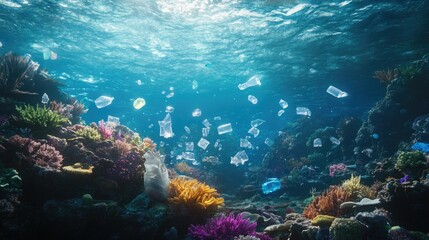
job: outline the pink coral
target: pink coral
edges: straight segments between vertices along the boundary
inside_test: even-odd
[[[332,177],[334,177],[336,173],[342,173],[346,171],[347,169],[346,165],[344,163],[340,163],[338,164],[334,164],[329,167],[329,175]]]
[[[63,157],[59,151],[58,151],[52,146],[48,144],[38,142],[29,138],[25,138],[15,135],[10,138],[9,141],[13,146],[17,148],[17,156],[22,160],[24,160],[29,163],[40,167],[47,170],[58,170],[61,168]]]
[[[112,138],[113,134],[113,129],[108,126],[107,125],[104,121],[105,120],[100,120],[98,123],[98,130],[101,135],[103,138],[104,139],[108,139]]]

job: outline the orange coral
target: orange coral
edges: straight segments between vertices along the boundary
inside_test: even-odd
[[[344,188],[337,186],[332,186],[320,196],[316,196],[313,200],[305,209],[303,213],[307,218],[312,219],[321,214],[325,215],[336,216],[340,216],[340,205],[344,202],[349,201],[350,195]]]
[[[385,70],[375,71],[374,74],[373,78],[375,78],[379,80],[380,82],[389,84],[390,83],[395,79],[397,78],[398,74],[398,69],[395,68],[394,70],[387,69],[387,71]]]
[[[216,210],[218,206],[224,206],[224,199],[218,196],[220,196],[216,189],[212,188],[204,183],[202,183],[195,179],[176,178],[170,181],[169,189],[170,195],[169,202],[177,205],[184,206],[191,210],[212,212],[212,211]]]

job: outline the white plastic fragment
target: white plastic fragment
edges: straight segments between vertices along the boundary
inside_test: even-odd
[[[42,96],[41,103],[43,104],[47,104],[49,102],[49,98],[47,94],[45,92]]]
[[[200,109],[196,108],[198,109],[194,109],[192,113],[192,116],[195,117],[200,117],[202,113]]]
[[[257,75],[254,76],[249,79],[249,80],[244,83],[238,85],[238,88],[241,90],[243,90],[249,87],[256,86],[260,86],[261,84],[260,77]]]
[[[328,93],[333,96],[337,98],[341,98],[349,96],[347,95],[349,94],[345,92],[331,85],[331,87],[330,85],[326,91]]]
[[[114,99],[114,97],[102,96],[99,97],[94,101],[97,108],[103,108],[111,104]]]
[[[185,142],[186,147],[186,151],[193,151],[194,149],[194,142]]]
[[[174,111],[174,107],[170,106],[167,106],[165,110],[166,113],[172,113]]]
[[[288,107],[288,103],[282,99],[280,99],[279,104],[283,109],[287,108]]]
[[[330,142],[331,140],[332,144],[339,145],[341,143],[340,140],[334,137],[330,137]]]
[[[210,142],[203,138],[201,138],[197,144],[198,146],[204,150],[205,150],[210,143]]]
[[[192,83],[192,89],[195,90],[198,88],[198,82],[195,80],[193,80]]]
[[[253,127],[257,127],[263,124],[264,122],[265,124],[265,120],[259,119],[255,119],[257,120],[252,120],[251,122],[251,126]]]
[[[106,125],[107,126],[114,128],[115,127],[120,125],[120,119],[117,117],[112,116],[108,115],[108,119]]]
[[[195,154],[192,152],[183,152],[182,154],[182,158],[186,160],[195,161]]]
[[[279,110],[277,114],[279,117],[283,115],[285,111],[282,109],[280,110]]]
[[[231,124],[232,123],[226,123],[228,124],[221,125],[217,127],[218,133],[220,135],[228,133],[233,131]]]
[[[268,147],[271,147],[274,143],[274,141],[269,138],[266,138],[264,142]]]
[[[253,145],[245,138],[243,139],[242,137],[240,140],[240,147],[252,149],[253,147]]]
[[[297,107],[296,110],[296,114],[299,115],[307,116],[311,116],[311,112],[308,108],[304,107]]]
[[[248,101],[249,101],[253,104],[257,104],[258,103],[258,99],[254,96],[252,95],[248,95]]]
[[[252,136],[257,137],[259,135],[260,131],[258,128],[254,127],[252,127],[248,132],[248,133],[254,135]]]
[[[313,147],[322,147],[322,140],[319,138],[315,138],[313,141]]]
[[[162,120],[164,121],[158,121],[158,122],[160,129],[160,136],[164,137],[165,138],[170,138],[174,136],[174,134],[172,130],[172,124],[171,117],[169,113],[167,113],[166,117]]]
[[[237,154],[233,157],[231,157],[231,161],[230,163],[235,165],[237,166],[241,164],[242,166],[246,161],[250,160],[249,159],[245,151],[244,150],[237,152]]]
[[[206,128],[210,128],[211,126],[210,121],[209,123],[208,119],[205,119],[202,123]]]
[[[211,128],[202,128],[202,135],[203,137],[207,137],[209,133],[210,129]]]
[[[184,129],[189,135],[191,131],[190,131],[189,127],[185,126]]]

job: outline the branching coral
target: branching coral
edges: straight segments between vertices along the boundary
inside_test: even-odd
[[[86,139],[94,142],[101,141],[101,135],[98,131],[98,130],[92,127],[85,127],[80,129],[79,128],[76,132],[76,135],[80,137],[82,137]]]
[[[88,164],[76,163],[74,164],[69,166],[65,166],[61,169],[65,172],[78,175],[88,175],[92,174],[92,173],[94,166]]]
[[[143,181],[144,173],[144,160],[141,154],[135,151],[131,151],[114,162],[113,166],[106,171],[109,177],[121,182],[138,181]]]
[[[207,212],[211,212],[217,209],[218,206],[224,206],[224,200],[217,191],[209,186],[194,179],[191,180],[183,178],[176,178],[170,181],[169,190],[170,194],[169,202],[170,202],[176,205],[185,206],[192,210]]]
[[[63,157],[60,152],[53,147],[47,144],[40,143],[28,138],[23,138],[17,135],[10,137],[9,141],[11,145],[17,148],[17,155],[20,160],[23,160],[31,164],[38,166],[47,170],[58,170],[61,168]]]
[[[375,71],[374,74],[373,78],[375,78],[379,80],[379,81],[383,83],[390,84],[393,80],[397,78],[398,74],[398,69],[396,68],[393,70],[387,69],[387,71],[385,70]]]
[[[321,214],[325,215],[336,216],[334,217],[340,216],[340,205],[344,202],[349,201],[350,195],[344,188],[336,186],[332,186],[320,196],[316,196],[313,200],[305,209],[303,213],[307,218],[312,219]]]
[[[416,170],[421,169],[423,169],[426,165],[426,158],[424,154],[422,152],[418,151],[412,151],[410,152],[401,152],[397,158],[396,165],[395,163],[395,168],[403,172]]]
[[[62,116],[56,112],[52,110],[45,107],[41,107],[37,105],[36,107],[29,105],[25,105],[21,107],[20,106],[16,107],[17,113],[18,111],[17,121],[22,124],[34,131],[44,131],[48,132],[68,122],[68,119]]]
[[[256,232],[256,222],[251,222],[247,219],[244,219],[241,214],[235,216],[232,212],[229,216],[223,215],[212,218],[207,224],[203,225],[191,225],[189,228],[189,235],[194,238],[200,240],[231,240],[237,238],[241,236],[253,236],[257,239],[262,239],[266,240],[271,239],[267,236]]]

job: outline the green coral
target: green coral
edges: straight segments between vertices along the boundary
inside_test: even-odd
[[[38,104],[36,107],[29,105],[22,106],[17,106],[16,109],[18,113],[17,120],[24,125],[32,130],[49,132],[50,131],[61,126],[69,121],[67,118],[52,110],[45,107],[40,107]]]
[[[86,127],[81,129],[80,129],[76,131],[76,135],[79,137],[82,137],[86,139],[94,142],[99,141],[101,141],[102,137],[100,133],[99,133],[97,129],[90,127]]]
[[[329,230],[330,234],[331,235],[333,240],[345,240],[343,239],[352,240],[360,240],[365,239],[365,234],[366,226],[358,221],[358,220],[353,219],[341,218],[336,218],[332,223],[332,224]]]
[[[424,154],[422,152],[418,151],[412,151],[408,152],[400,152],[400,153],[397,158],[396,165],[395,163],[395,168],[403,172],[411,171],[415,171],[419,172],[419,169],[421,172],[426,165],[426,158]]]

